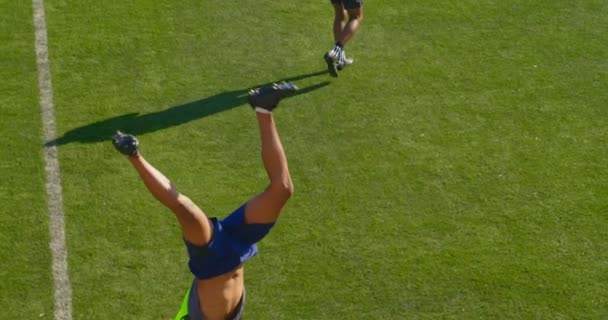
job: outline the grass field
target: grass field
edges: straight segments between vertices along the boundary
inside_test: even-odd
[[[45,1],[65,213],[74,319],[172,319],[191,280],[186,253],[174,217],[151,197],[127,162],[114,151],[108,139],[115,129],[138,134],[144,155],[211,216],[225,216],[265,186],[266,178],[260,159],[257,126],[243,95],[250,88],[281,79],[293,79],[304,91],[282,103],[275,116],[288,156],[296,192],[272,233],[259,244],[260,254],[246,265],[247,319],[605,319],[608,315],[608,78],[608,2],[599,0],[475,1],[366,1],[362,28],[346,49],[356,62],[335,79],[328,76],[322,54],[332,46],[331,25],[333,14],[328,1],[190,1],[146,0],[94,2],[67,0]],[[0,319],[53,319],[53,292],[44,170],[43,145],[31,5],[28,1],[0,1],[0,129],[1,137],[0,170]]]

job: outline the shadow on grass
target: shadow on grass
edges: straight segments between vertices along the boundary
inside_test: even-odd
[[[79,127],[66,132],[62,137],[46,142],[45,146],[51,146],[62,145],[74,142],[91,143],[109,140],[116,130],[138,135],[155,131],[182,124],[237,107],[247,103],[247,93],[252,88],[270,86],[271,82],[248,88],[224,92],[179,106],[172,107],[162,111],[140,115],[139,113],[130,113],[110,118]],[[304,94],[329,85],[329,82],[325,81],[298,90],[294,96]],[[317,72],[286,78],[278,81],[295,81],[328,73],[324,70]]]

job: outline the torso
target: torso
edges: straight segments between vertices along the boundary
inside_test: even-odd
[[[234,270],[212,278],[198,281],[197,290],[202,313],[205,317],[205,320],[224,320],[234,312],[240,301],[244,290],[244,273],[243,264]]]

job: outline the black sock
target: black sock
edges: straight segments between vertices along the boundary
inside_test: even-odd
[[[340,48],[341,49],[345,48],[344,47],[344,45],[340,42],[338,42],[340,41],[336,42],[336,46]]]

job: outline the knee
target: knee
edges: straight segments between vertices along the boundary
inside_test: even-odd
[[[178,193],[173,199],[169,206],[174,212],[177,211],[186,211],[190,209],[194,204],[192,200],[186,196],[182,194]]]
[[[363,14],[362,10],[358,9],[358,10],[349,11],[348,13],[349,17],[349,21],[358,20],[356,21],[361,22],[363,18]]]
[[[335,18],[334,16],[335,21],[337,21],[342,22],[346,20],[346,16],[347,16],[345,11],[343,10],[336,10],[335,13]]]
[[[362,14],[358,14],[356,15],[350,15],[349,18],[349,22],[352,21],[358,21],[360,24],[361,20],[362,22],[363,16]]]
[[[272,187],[277,193],[281,194],[282,197],[287,198],[291,197],[292,194],[293,196],[294,191],[294,187],[293,183],[290,178],[285,180],[279,183],[275,183],[271,185],[271,189]]]
[[[294,191],[294,187],[293,183],[290,178],[289,181],[286,183],[285,184],[283,188],[284,188],[284,191],[287,196],[287,197],[291,197],[293,195]]]

